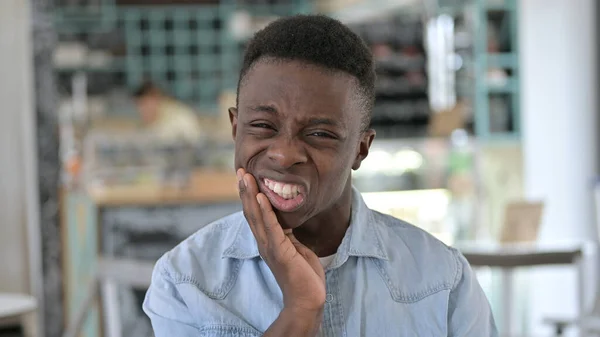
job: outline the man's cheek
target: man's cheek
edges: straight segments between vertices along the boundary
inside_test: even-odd
[[[243,153],[237,152],[235,154],[234,163],[236,170],[240,168],[248,169],[247,168],[247,164],[244,156]]]
[[[247,152],[242,152],[239,159],[240,159],[240,165],[248,171],[253,171],[254,167],[253,166],[255,157],[250,153],[246,151]]]

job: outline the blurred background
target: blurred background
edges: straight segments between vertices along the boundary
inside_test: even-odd
[[[252,33],[279,17],[300,13],[322,13],[339,19],[363,37],[375,56],[377,76],[377,98],[372,123],[378,134],[370,155],[353,179],[370,207],[411,222],[461,250],[470,261],[492,305],[501,336],[592,336],[600,333],[600,315],[597,200],[598,154],[597,81],[598,5],[592,0],[9,0],[0,1],[0,162],[0,336],[152,337],[151,323],[140,310],[153,262],[203,225],[240,209],[232,166],[233,152],[227,108],[235,105],[235,93],[243,50]]]

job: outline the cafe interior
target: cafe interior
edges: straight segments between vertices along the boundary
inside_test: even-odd
[[[600,220],[598,97],[598,3],[592,0],[31,0],[1,0],[0,9],[0,99],[5,107],[0,115],[0,215],[0,337],[34,336],[59,337],[153,337],[152,325],[141,308],[155,261],[200,228],[241,208],[233,165],[234,152],[228,108],[236,105],[236,89],[243,52],[252,34],[281,16],[317,13],[337,18],[362,37],[373,53],[377,76],[372,126],[378,132],[368,157],[351,178],[370,208],[412,223],[465,254],[490,302],[501,336],[600,336],[600,265],[598,225]],[[177,128],[185,129],[185,136],[172,136]],[[164,119],[157,108],[174,112]]]

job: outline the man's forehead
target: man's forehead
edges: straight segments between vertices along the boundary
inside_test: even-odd
[[[358,81],[353,76],[340,71],[333,71],[301,61],[274,59],[266,59],[253,66],[246,75],[245,82],[240,88],[238,104],[240,109],[256,111],[256,107],[261,106],[261,111],[272,110],[274,109],[285,113],[302,114],[295,117],[299,122],[316,115],[320,117],[327,116],[347,124],[346,119],[352,119],[356,116],[362,116],[361,95],[358,91],[359,86]]]
[[[245,110],[252,113],[263,114],[277,118],[288,118],[293,119],[298,123],[305,125],[326,125],[336,127],[342,127],[346,126],[347,118],[338,114],[333,113],[333,111],[320,109],[317,110],[307,111],[308,113],[301,114],[295,113],[289,113],[285,111],[280,111],[277,105],[263,104],[258,104],[256,105],[248,105]]]
[[[240,88],[240,96],[245,96],[246,100],[260,97],[282,95],[303,96],[301,97],[287,97],[290,98],[298,98],[307,99],[308,96],[318,100],[324,98],[336,100],[349,98],[354,93],[358,83],[352,76],[341,72],[334,72],[325,70],[321,67],[308,64],[298,61],[293,61],[268,63],[262,62],[253,67],[246,75],[244,83]],[[250,81],[252,85],[247,85]]]
[[[244,95],[239,104],[241,110],[254,115],[262,115],[279,119],[284,118],[291,118],[300,123],[305,123],[310,120],[331,121],[320,124],[342,124],[348,117],[347,112],[349,113],[348,105],[345,98],[318,98],[312,95],[297,95],[297,98],[285,94],[279,95],[270,95],[263,90],[257,90],[257,94]]]
[[[340,70],[328,68],[324,66],[297,59],[286,59],[270,57],[263,57],[253,63],[244,76],[242,80],[242,84],[250,77],[256,77],[273,76],[278,75],[283,77],[298,73],[303,74],[311,75],[315,77],[334,79],[349,86],[354,85],[359,86],[358,79],[351,75]]]

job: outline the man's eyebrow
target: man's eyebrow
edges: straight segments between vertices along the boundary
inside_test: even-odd
[[[266,112],[272,114],[276,114],[279,112],[278,111],[274,106],[268,105],[258,105],[254,106],[250,106],[249,108],[251,111],[258,112]]]
[[[315,117],[307,120],[305,124],[306,126],[326,125],[336,127],[342,126],[342,123],[330,118],[324,117]],[[248,107],[251,111],[256,112],[265,112],[269,114],[277,115],[279,112],[275,106],[269,105],[256,105],[254,106],[250,106]]]

